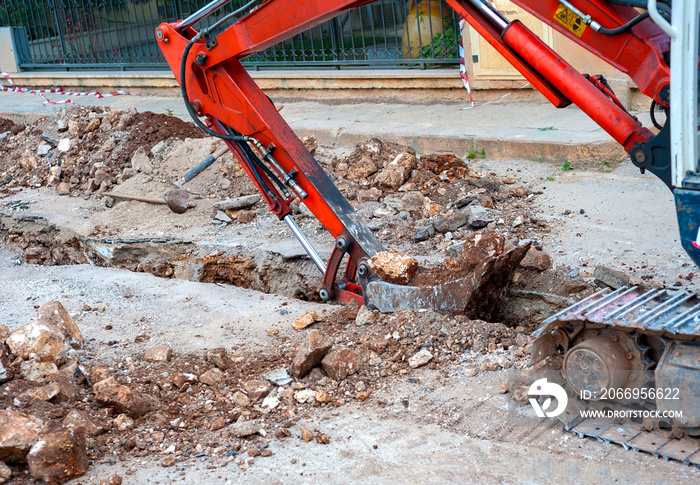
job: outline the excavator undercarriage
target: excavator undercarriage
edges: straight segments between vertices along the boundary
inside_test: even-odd
[[[239,61],[347,10],[369,4],[371,0],[264,0],[248,2],[210,27],[197,31],[192,27],[231,0],[215,0],[185,20],[159,25],[155,37],[182,88],[183,99],[195,123],[209,134],[223,139],[262,195],[270,210],[288,225],[323,275],[319,293],[323,300],[356,301],[386,312],[429,307],[450,311],[463,311],[484,295],[472,276],[423,288],[388,284],[371,271],[369,259],[385,250],[306,149]],[[642,93],[652,100],[651,110],[665,110],[668,121],[653,132],[625,109],[602,76],[581,74],[519,21],[508,19],[486,0],[446,0],[448,4],[480,34],[557,108],[575,104],[624,147],[637,167],[652,172],[675,193],[682,244],[693,260],[700,263],[699,218],[694,215],[700,208],[700,170],[698,166],[698,5],[694,2],[623,0],[519,0],[513,2],[631,78]],[[700,298],[693,294],[674,290],[643,290],[635,287],[601,291],[548,319],[536,334],[532,349],[533,376],[542,371],[566,392],[569,404],[559,418],[576,433],[700,466],[700,381]],[[336,240],[329,260],[324,262],[293,220],[290,207],[295,198],[303,202]],[[501,248],[505,255],[524,253],[528,247]],[[614,418],[586,417],[584,410],[612,414]],[[618,416],[635,409],[642,416],[624,420]],[[482,271],[487,262],[474,262],[474,267]]]

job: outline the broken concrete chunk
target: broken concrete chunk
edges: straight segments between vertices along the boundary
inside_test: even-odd
[[[0,410],[0,461],[10,463],[26,463],[26,457],[32,446],[39,440],[39,434],[44,428],[45,424],[43,420],[29,415],[17,413],[11,410],[7,409],[5,410]]]
[[[416,156],[408,152],[402,152],[383,169],[375,177],[374,181],[376,185],[385,190],[389,190],[396,191],[408,178],[412,170],[416,168],[417,162]]]
[[[299,378],[304,376],[314,367],[319,364],[325,355],[332,347],[332,340],[322,335],[316,330],[311,330],[303,342],[290,367],[290,374],[295,377]]]
[[[550,255],[539,248],[531,247],[523,259],[520,263],[521,266],[527,269],[539,271],[544,271],[552,267],[552,260]]]
[[[0,485],[3,484],[8,483],[12,476],[12,471],[9,466],[7,466],[4,462],[0,462]]]
[[[427,240],[431,237],[433,237],[436,233],[435,227],[431,223],[430,225],[422,228],[417,228],[414,237],[415,241],[423,241]]]
[[[71,140],[68,138],[64,138],[59,141],[59,142],[57,147],[60,152],[66,152],[70,150],[71,148]]]
[[[427,349],[423,349],[409,358],[408,363],[411,368],[417,368],[429,363],[433,356]]]
[[[33,356],[44,362],[53,362],[62,363],[71,348],[64,333],[60,329],[53,325],[35,320],[11,333],[6,342],[12,353],[16,356],[26,360],[30,359],[30,355]]]
[[[257,379],[248,381],[243,384],[244,389],[249,398],[256,400],[263,398],[269,394],[272,389],[271,384],[267,380]]]
[[[285,368],[279,368],[262,375],[263,379],[266,379],[276,386],[283,386],[290,383],[292,379]]]
[[[378,323],[381,319],[381,313],[376,310],[369,310],[364,304],[359,310],[356,317],[355,323],[359,326],[370,325]]]
[[[300,330],[309,326],[318,321],[318,317],[317,313],[313,310],[309,310],[301,315],[292,325],[296,330]]]
[[[218,368],[214,368],[207,371],[199,376],[199,381],[207,385],[215,386],[223,382],[223,373]]]
[[[110,376],[106,378],[94,383],[92,387],[94,392],[96,393],[105,388],[119,385],[118,381],[116,380],[114,376]]]
[[[133,418],[137,418],[150,412],[152,405],[150,401],[132,392],[131,389],[123,385],[105,387],[96,392],[95,397],[96,401],[101,405],[114,408],[119,414],[124,413]]]
[[[71,410],[62,421],[65,426],[72,427],[81,427],[85,429],[87,436],[93,437],[102,434],[105,430],[90,418],[78,410]]]
[[[131,165],[133,169],[137,172],[141,172],[145,174],[151,174],[153,170],[150,159],[145,148],[142,146],[136,150],[132,156],[131,161]]]
[[[27,456],[28,465],[31,476],[42,481],[48,485],[56,485],[61,484],[73,478],[84,475],[87,470],[88,462],[85,432],[84,428],[75,428],[59,425],[42,434]]]
[[[340,381],[359,370],[359,361],[355,353],[346,347],[338,346],[334,346],[326,355],[322,361],[323,368],[330,378]]]
[[[241,406],[246,406],[250,404],[250,399],[244,393],[240,391],[236,391],[233,396],[232,400],[236,405]]]
[[[79,328],[59,301],[54,300],[42,305],[38,310],[38,319],[43,322],[49,323],[59,328],[68,339],[68,343],[76,350],[81,349],[84,343],[84,338]]]
[[[315,398],[316,392],[311,389],[304,389],[294,393],[294,398],[297,402],[302,403],[308,403],[312,404],[315,402]]]
[[[482,228],[488,225],[489,223],[494,222],[500,217],[500,212],[498,211],[477,205],[470,205],[467,209],[467,221],[470,227],[477,228]]]
[[[381,196],[382,196],[383,192],[379,189],[375,187],[370,188],[365,190],[359,190],[357,193],[357,201],[361,203],[366,202],[378,201]]]
[[[601,265],[600,265],[595,268],[594,273],[595,280],[593,281],[600,286],[608,286],[614,289],[618,289],[622,287],[640,286],[643,290],[646,287],[639,280],[623,272]]]
[[[155,363],[160,362],[168,362],[171,360],[173,351],[171,347],[165,346],[155,347],[147,349],[144,353],[144,358],[146,361]]]
[[[261,200],[261,196],[257,194],[252,194],[254,195],[243,196],[222,201],[215,203],[214,207],[222,211],[243,209],[252,206]]]
[[[223,211],[222,210],[218,210],[215,215],[212,221],[212,223],[218,223],[216,224],[225,223],[229,223],[233,222],[233,219]]]
[[[468,213],[464,211],[457,211],[453,212],[449,212],[433,221],[434,230],[440,233],[445,233],[454,231],[468,223]]]
[[[22,362],[20,366],[20,374],[24,379],[35,382],[41,382],[53,375],[58,373],[58,367],[53,362],[39,362],[31,360]]]
[[[229,367],[230,363],[226,349],[222,348],[215,348],[207,351],[206,356],[207,362],[215,366],[221,370],[225,370]]]
[[[394,250],[380,252],[373,256],[368,263],[371,270],[386,282],[401,285],[406,285],[413,279],[417,271],[418,265],[417,260],[409,256],[400,254]]]
[[[238,438],[246,437],[258,433],[262,430],[262,426],[260,422],[256,421],[244,421],[242,422],[234,423],[229,426],[228,429],[232,435]]]
[[[386,196],[383,201],[387,207],[395,210],[399,212],[403,211],[412,212],[422,209],[424,204],[425,198],[420,191],[408,191],[410,192],[390,194]]]
[[[368,157],[364,157],[349,169],[347,176],[349,180],[362,180],[377,172],[378,168],[372,160]]]

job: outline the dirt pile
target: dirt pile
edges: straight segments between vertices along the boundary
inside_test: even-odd
[[[143,150],[147,158],[152,158],[162,151],[161,142],[172,139],[200,138],[205,135],[193,125],[171,116],[149,112],[139,113],[133,108],[126,111],[99,107],[86,107],[75,105],[29,125],[12,125],[10,120],[0,120],[0,132],[9,130],[0,149],[0,184],[6,187],[57,187],[59,194],[78,193],[88,195],[99,190],[104,191],[134,175],[134,169],[130,164],[134,153],[139,149]]]

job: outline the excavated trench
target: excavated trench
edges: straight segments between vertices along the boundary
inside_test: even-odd
[[[251,251],[240,248],[223,251],[216,248],[201,246],[190,241],[167,238],[133,238],[81,236],[70,230],[62,229],[42,217],[19,213],[9,214],[0,212],[0,242],[3,248],[11,250],[19,254],[18,264],[26,263],[49,266],[56,265],[85,264],[124,269],[136,272],[146,272],[162,278],[176,278],[207,283],[225,284],[310,301],[319,301],[317,286],[321,280],[317,269],[310,260],[298,255],[289,256],[262,249]]]
[[[12,211],[0,211],[0,245],[19,254],[18,264],[57,265],[86,264],[124,269],[136,272],[146,272],[162,278],[175,278],[199,282],[229,285],[309,301],[320,301],[318,289],[321,279],[316,267],[306,256],[298,252],[284,254],[260,247],[252,250],[239,247],[224,250],[216,246],[166,237],[146,237],[138,238],[82,236],[68,229],[62,228],[40,216],[23,213],[18,201],[4,205]],[[512,326],[537,323],[572,303],[571,299],[535,292],[530,292],[511,288],[504,296],[490,320],[502,322]]]

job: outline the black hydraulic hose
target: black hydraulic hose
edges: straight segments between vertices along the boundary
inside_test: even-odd
[[[192,46],[196,42],[197,36],[187,43],[182,56],[180,70],[180,81],[182,96],[187,110],[195,124],[206,133],[212,136],[226,140],[241,142],[246,142],[248,138],[240,135],[230,135],[219,133],[209,128],[203,123],[199,119],[193,108],[191,107],[187,93],[186,84],[186,73],[187,59]]]
[[[642,13],[635,17],[625,24],[616,28],[611,29],[600,27],[597,32],[606,35],[614,35],[619,34],[628,30],[650,16],[649,11]]]
[[[647,0],[608,0],[610,3],[618,5],[631,7],[644,9],[646,10],[648,5]],[[671,0],[659,0],[657,3],[657,7],[660,13],[668,20],[670,20],[671,14]]]

